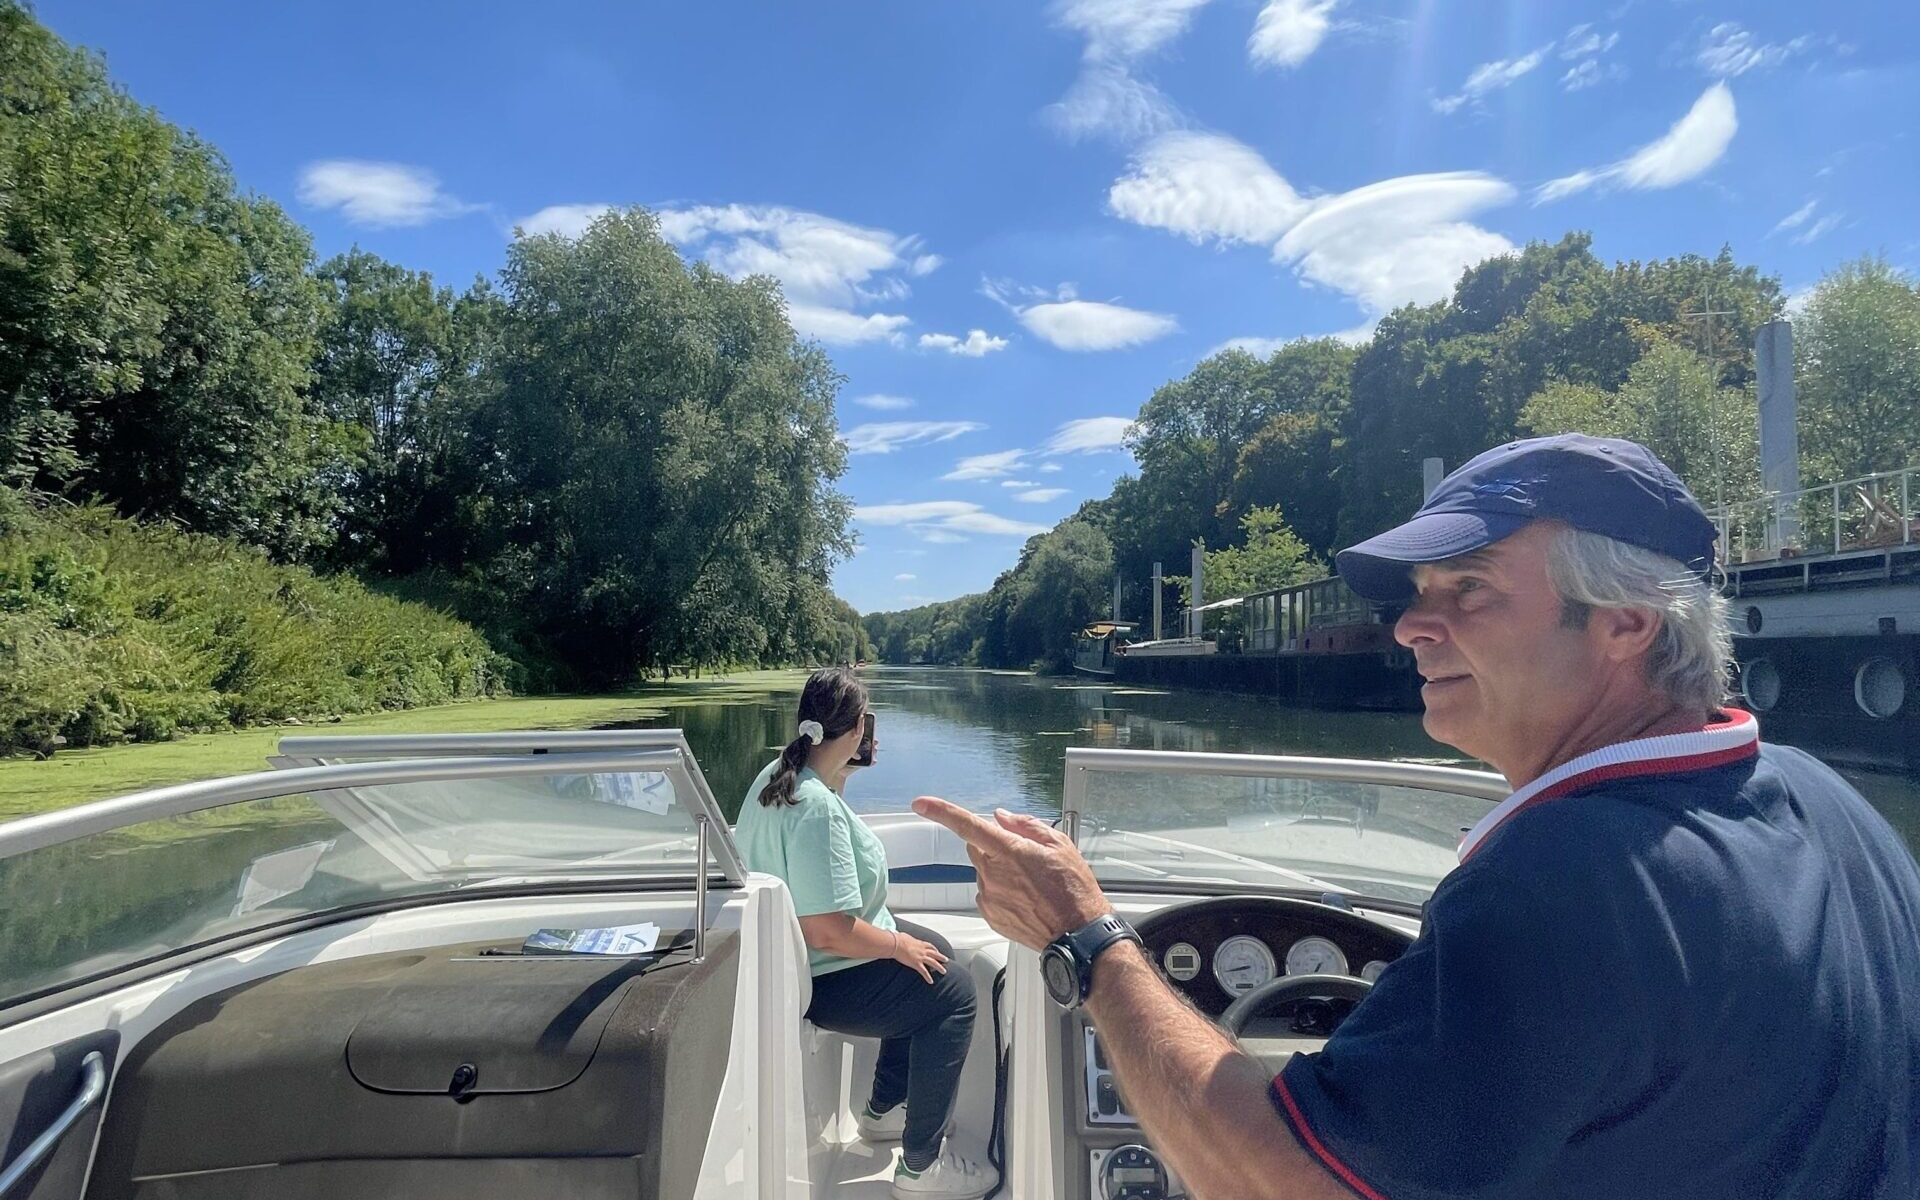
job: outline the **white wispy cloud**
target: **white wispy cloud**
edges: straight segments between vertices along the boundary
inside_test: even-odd
[[[964,339],[955,335],[940,333],[922,334],[918,344],[924,349],[939,349],[955,355],[976,358],[1006,348],[1009,343],[1006,339],[989,335],[982,329],[972,329]]]
[[[1062,471],[1063,467],[1056,463],[1044,463],[1037,469],[1042,473],[1056,473]]]
[[[917,579],[917,575],[910,573],[899,573],[894,576],[894,581],[899,582],[910,582]]]
[[[1073,351],[1101,351],[1121,349],[1152,341],[1178,330],[1178,322],[1170,315],[1129,308],[1114,303],[1080,300],[1071,285],[1064,285],[1052,293],[1033,288],[988,280],[983,282],[981,292],[1002,305],[1030,332],[1057,348]]]
[[[1135,63],[1182,35],[1206,0],[1057,0],[1050,8],[1056,25],[1080,33],[1085,39],[1081,72],[1065,97],[1045,109],[1044,120],[1072,141],[1097,135],[1135,141],[1185,124],[1184,115],[1155,85],[1135,75]]]
[[[1270,245],[1304,214],[1309,205],[1256,151],[1229,137],[1212,133],[1174,132],[1157,139],[1133,157],[1129,172],[1114,183],[1107,198],[1110,212],[1133,223],[1173,231],[1198,243],[1211,239]]]
[[[1012,449],[1003,451],[971,456],[961,459],[955,469],[941,477],[947,481],[976,481],[1003,478],[1021,467],[1022,462],[1030,455],[1025,449]]]
[[[1298,335],[1291,337],[1262,337],[1252,336],[1232,338],[1209,349],[1203,357],[1211,357],[1227,350],[1238,349],[1260,358],[1265,358],[1295,342],[1329,338],[1351,345],[1358,345],[1370,339],[1378,325],[1378,317],[1348,329],[1326,334]]]
[[[516,227],[528,236],[555,234],[571,239],[579,237],[601,216],[613,209],[612,205],[603,203],[553,204],[515,222]]]
[[[915,402],[910,398],[884,394],[871,394],[853,398],[852,403],[867,408],[879,411],[900,411],[913,407]]]
[[[311,207],[338,211],[351,223],[375,228],[416,226],[439,219],[476,211],[482,206],[467,204],[443,190],[435,173],[424,168],[401,163],[338,159],[312,162],[301,170],[297,194],[301,202]]]
[[[1038,488],[1015,494],[1015,499],[1022,502],[1031,503],[1045,503],[1067,494],[1068,489],[1062,488]]]
[[[1628,69],[1617,63],[1602,65],[1598,59],[1587,59],[1569,70],[1559,79],[1563,89],[1569,92],[1579,91],[1608,82],[1623,80],[1628,77]]]
[[[1001,486],[1007,488],[1033,488],[1039,486],[1038,481],[1028,480],[1007,479],[1001,481]]]
[[[1616,32],[1603,35],[1593,29],[1589,23],[1572,27],[1560,43],[1559,54],[1564,61],[1600,55],[1609,51],[1618,43],[1620,35]]]
[[[832,345],[850,346],[877,341],[900,341],[902,330],[912,322],[905,315],[877,313],[861,315],[850,311],[824,306],[789,303],[789,319],[796,332],[803,337],[811,337]]]
[[[856,521],[879,526],[904,526],[925,540],[937,543],[951,543],[965,540],[963,534],[1025,537],[1046,532],[1047,526],[1014,520],[992,513],[979,504],[968,501],[926,501],[855,507],[852,514]]]
[[[1723,82],[1710,86],[1686,113],[1660,138],[1610,166],[1584,170],[1551,181],[1535,190],[1534,203],[1545,203],[1598,186],[1617,186],[1640,190],[1669,188],[1697,177],[1709,170],[1723,156],[1739,127],[1733,95]]]
[[[1408,302],[1427,302],[1448,294],[1463,268],[1514,248],[1507,238],[1465,222],[1475,212],[1511,201],[1514,189],[1491,175],[1463,172],[1401,177],[1330,196],[1304,198],[1253,149],[1222,135],[1179,132],[1156,139],[1135,155],[1129,170],[1109,191],[1109,209],[1119,217],[1145,226],[1165,229],[1195,241],[1270,245],[1276,261],[1292,266],[1300,278],[1348,294],[1374,316]]]
[[[1059,0],[1051,7],[1056,24],[1082,34],[1087,42],[1085,54],[1089,58],[1117,59],[1138,57],[1158,49],[1185,33],[1194,15],[1209,0]]]
[[[1177,107],[1152,84],[1136,77],[1125,65],[1111,63],[1087,63],[1065,96],[1045,109],[1042,116],[1054,130],[1073,142],[1096,136],[1108,136],[1126,143],[1182,126],[1186,120]]]
[[[1152,341],[1178,330],[1177,322],[1169,315],[1128,308],[1110,303],[1074,299],[1031,305],[1017,310],[1018,319],[1028,330],[1057,348],[1079,352],[1122,349]]]
[[[910,445],[939,443],[985,429],[983,424],[970,421],[899,421],[862,424],[846,432],[842,437],[851,454],[888,454]]]
[[[1483,63],[1470,74],[1459,92],[1451,96],[1431,98],[1430,105],[1437,113],[1449,114],[1470,103],[1476,102],[1491,92],[1507,87],[1534,70],[1543,63],[1553,47],[1549,44],[1520,57]]]
[[[1304,62],[1323,42],[1332,25],[1331,15],[1339,0],[1269,0],[1258,16],[1248,43],[1249,58],[1257,65],[1292,67]]]
[[[1806,222],[1816,210],[1819,203],[1818,198],[1809,201],[1798,209],[1784,217],[1774,226],[1767,236],[1771,236],[1797,228]]]
[[[1812,46],[1811,37],[1801,36],[1783,44],[1765,44],[1736,22],[1723,22],[1713,27],[1705,36],[1695,58],[1696,63],[1708,73],[1724,79],[1738,76],[1752,70],[1774,67]]]
[[[733,278],[763,273],[779,280],[790,305],[790,317],[798,333],[833,344],[848,345],[881,340],[901,341],[901,330],[911,322],[904,314],[855,311],[873,305],[898,303],[912,292],[906,279],[922,276],[941,265],[939,256],[925,252],[921,237],[857,225],[812,212],[783,207],[733,204],[665,208],[658,213],[663,236]]]
[[[1830,213],[1823,216],[1792,238],[1793,243],[1799,245],[1809,244],[1822,237],[1840,226],[1845,218],[1843,213]]]
[[[1106,451],[1120,448],[1135,422],[1131,417],[1093,417],[1068,421],[1060,426],[1045,445],[1042,452],[1049,456]]]

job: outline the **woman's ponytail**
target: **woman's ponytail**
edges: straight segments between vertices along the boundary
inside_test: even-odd
[[[760,794],[760,803],[769,807],[779,804],[791,804],[795,802],[794,795],[798,772],[805,766],[812,740],[801,735],[788,744],[781,753],[778,766]]]
[[[760,793],[759,802],[765,806],[798,803],[795,795],[798,774],[806,766],[812,746],[843,735],[860,723],[867,707],[868,695],[865,686],[852,671],[842,668],[830,668],[814,672],[802,690],[797,713],[800,732],[782,751],[777,768]]]

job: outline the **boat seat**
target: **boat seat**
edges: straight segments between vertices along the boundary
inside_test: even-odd
[[[866,1098],[879,1048],[878,1039],[846,1036],[816,1026],[802,1017],[803,1091],[815,1184],[842,1177],[850,1167],[842,1159],[849,1154],[871,1154],[858,1137],[853,1115]],[[995,1088],[995,1038],[992,1023],[992,990],[996,976],[1007,964],[1009,944],[973,914],[905,911],[898,916],[941,934],[955,949],[950,969],[968,971],[976,986],[978,1012],[955,1107],[952,1137],[976,1156],[983,1156],[991,1129]],[[1010,1013],[1003,1004],[1002,1027],[1010,1022]],[[829,1194],[816,1186],[816,1196]]]

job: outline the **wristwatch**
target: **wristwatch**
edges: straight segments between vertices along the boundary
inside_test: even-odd
[[[1128,922],[1116,914],[1109,913],[1079,929],[1066,933],[1049,944],[1041,953],[1042,974],[1048,993],[1055,1002],[1068,1009],[1076,1008],[1085,1001],[1091,990],[1094,964],[1099,955],[1118,942],[1127,940],[1143,945],[1141,938]]]

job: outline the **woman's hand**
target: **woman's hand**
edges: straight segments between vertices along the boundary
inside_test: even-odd
[[[930,986],[933,982],[933,973],[945,974],[948,960],[944,954],[933,944],[895,930],[896,945],[892,956],[894,960],[916,971]]]

